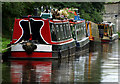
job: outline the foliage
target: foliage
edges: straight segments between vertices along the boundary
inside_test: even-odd
[[[8,47],[6,46],[10,43],[10,39],[2,38],[2,49],[4,49]],[[1,49],[0,52],[4,53],[4,52],[8,51],[6,50],[2,51]]]
[[[60,13],[61,17],[67,17],[69,19],[74,19],[74,17],[76,13],[74,9],[76,8],[71,7],[73,8],[67,8],[61,9],[59,13]]]
[[[0,35],[0,54],[2,51],[2,37]]]
[[[19,18],[23,16],[32,15],[34,14],[34,8],[37,7],[40,9],[41,5],[42,6],[46,7],[45,6],[51,7],[50,6],[53,8],[63,9],[64,8],[69,8],[74,7],[72,8],[77,8],[79,9],[79,13],[80,17],[86,20],[92,21],[96,23],[101,22],[102,20],[102,12],[104,9],[104,3],[102,2],[3,2],[2,5],[2,29],[3,37],[11,38],[9,37],[11,37],[11,33],[14,25],[14,20],[15,18]],[[73,17],[72,14],[71,16]]]
[[[117,32],[119,37],[120,39],[120,32]]]

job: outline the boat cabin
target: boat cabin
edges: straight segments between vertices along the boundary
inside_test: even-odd
[[[76,46],[78,47],[82,47],[89,43],[89,38],[87,36],[86,28],[85,24],[85,20],[79,20],[77,21],[70,21],[71,27],[73,38],[74,38],[76,42]]]
[[[98,24],[98,26],[100,33],[99,32],[100,38],[101,38],[103,42],[108,42],[114,40],[118,38],[118,35],[116,31],[116,27],[115,24],[114,24],[110,22],[103,22],[100,24]]]
[[[43,19],[45,19],[52,18],[52,14],[50,13],[41,13],[40,17]]]
[[[96,23],[89,21],[87,21],[86,24],[86,28],[88,35],[90,41],[99,42],[101,41],[99,37],[99,33],[98,26]]]

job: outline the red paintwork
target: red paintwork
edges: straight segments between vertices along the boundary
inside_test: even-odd
[[[51,37],[50,28],[48,19],[44,19],[34,18],[34,20],[40,20],[44,21],[44,25],[41,29],[41,35],[43,40],[48,44],[60,44],[68,42],[73,40],[73,38],[63,41],[57,42],[52,42]],[[20,38],[22,34],[22,30],[19,24],[19,21],[22,20],[28,20],[29,22],[29,18],[26,18],[22,19],[15,19],[14,28],[13,35],[12,41],[11,44],[13,44]],[[50,20],[50,22],[57,23],[68,22],[68,20],[61,20],[63,21],[60,20],[56,21]],[[29,39],[32,40],[32,37]],[[13,39],[17,39],[15,40],[13,40]]]
[[[44,40],[49,44],[51,44],[51,39],[50,28],[48,19],[46,20],[44,20],[44,25],[42,29],[41,30],[41,34]]]
[[[101,42],[110,42],[110,40],[103,40],[102,38]]]
[[[89,35],[89,40],[94,41],[94,37],[90,37]]]
[[[22,19],[15,19],[14,26],[14,30],[13,28],[14,32],[13,30],[12,42],[10,43],[14,43],[21,37],[22,33],[22,30],[20,26],[19,25],[19,21]],[[16,40],[15,41],[15,39],[16,39]]]
[[[20,61],[16,60],[18,61],[11,61],[11,72],[10,70],[11,81],[12,83],[17,84],[21,82],[27,82],[25,83],[34,82],[42,82],[40,83],[45,82],[51,82],[52,65],[52,62],[50,61],[22,61],[24,60]],[[27,81],[28,80],[30,81]]]
[[[50,22],[57,23],[69,22],[67,21],[69,20],[50,20]]]
[[[78,24],[86,21],[84,20],[83,20],[79,22],[74,22],[70,21],[71,24]]]
[[[30,36],[29,40],[32,40],[32,34],[30,34]]]
[[[52,52],[48,52],[50,53],[46,52],[48,53],[44,52],[31,52],[33,53],[28,55],[26,52],[11,52],[11,57],[20,58],[48,58],[46,57],[51,58],[52,58]]]
[[[69,42],[75,39],[72,38],[70,39],[65,41],[57,42],[51,42],[51,44],[60,44]]]

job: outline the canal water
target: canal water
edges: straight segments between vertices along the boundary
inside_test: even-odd
[[[118,76],[120,76],[118,73],[118,53],[120,49],[117,48],[120,46],[120,40],[117,40],[111,43],[91,43],[88,50],[80,52],[81,51],[77,51],[75,56],[68,58],[60,60],[11,60],[2,63],[2,82],[7,84],[10,83],[16,83],[25,82],[25,84],[27,84],[30,82],[34,83],[37,82],[42,82],[63,83],[82,83],[95,82],[95,84],[102,84],[106,83],[111,84],[117,83],[119,80]]]

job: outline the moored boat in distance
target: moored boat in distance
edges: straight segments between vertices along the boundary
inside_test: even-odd
[[[114,40],[118,39],[118,33],[117,35],[115,24],[111,23],[113,22],[107,22],[105,21],[100,24],[98,24],[99,31],[100,39],[101,37],[101,42],[110,42]]]
[[[101,40],[99,36],[99,32],[98,25],[96,23],[89,21],[87,21],[86,24],[86,28],[88,35],[90,41],[93,42],[101,42]]]
[[[58,20],[42,19],[41,17],[37,16],[27,16],[20,19],[15,19],[14,27],[13,32],[12,40],[10,44],[15,46],[11,47],[11,56],[10,58],[44,58],[63,58],[74,54],[75,53],[75,49],[76,45],[75,46],[75,41],[72,37],[72,33],[70,29],[70,25],[68,20]]]

